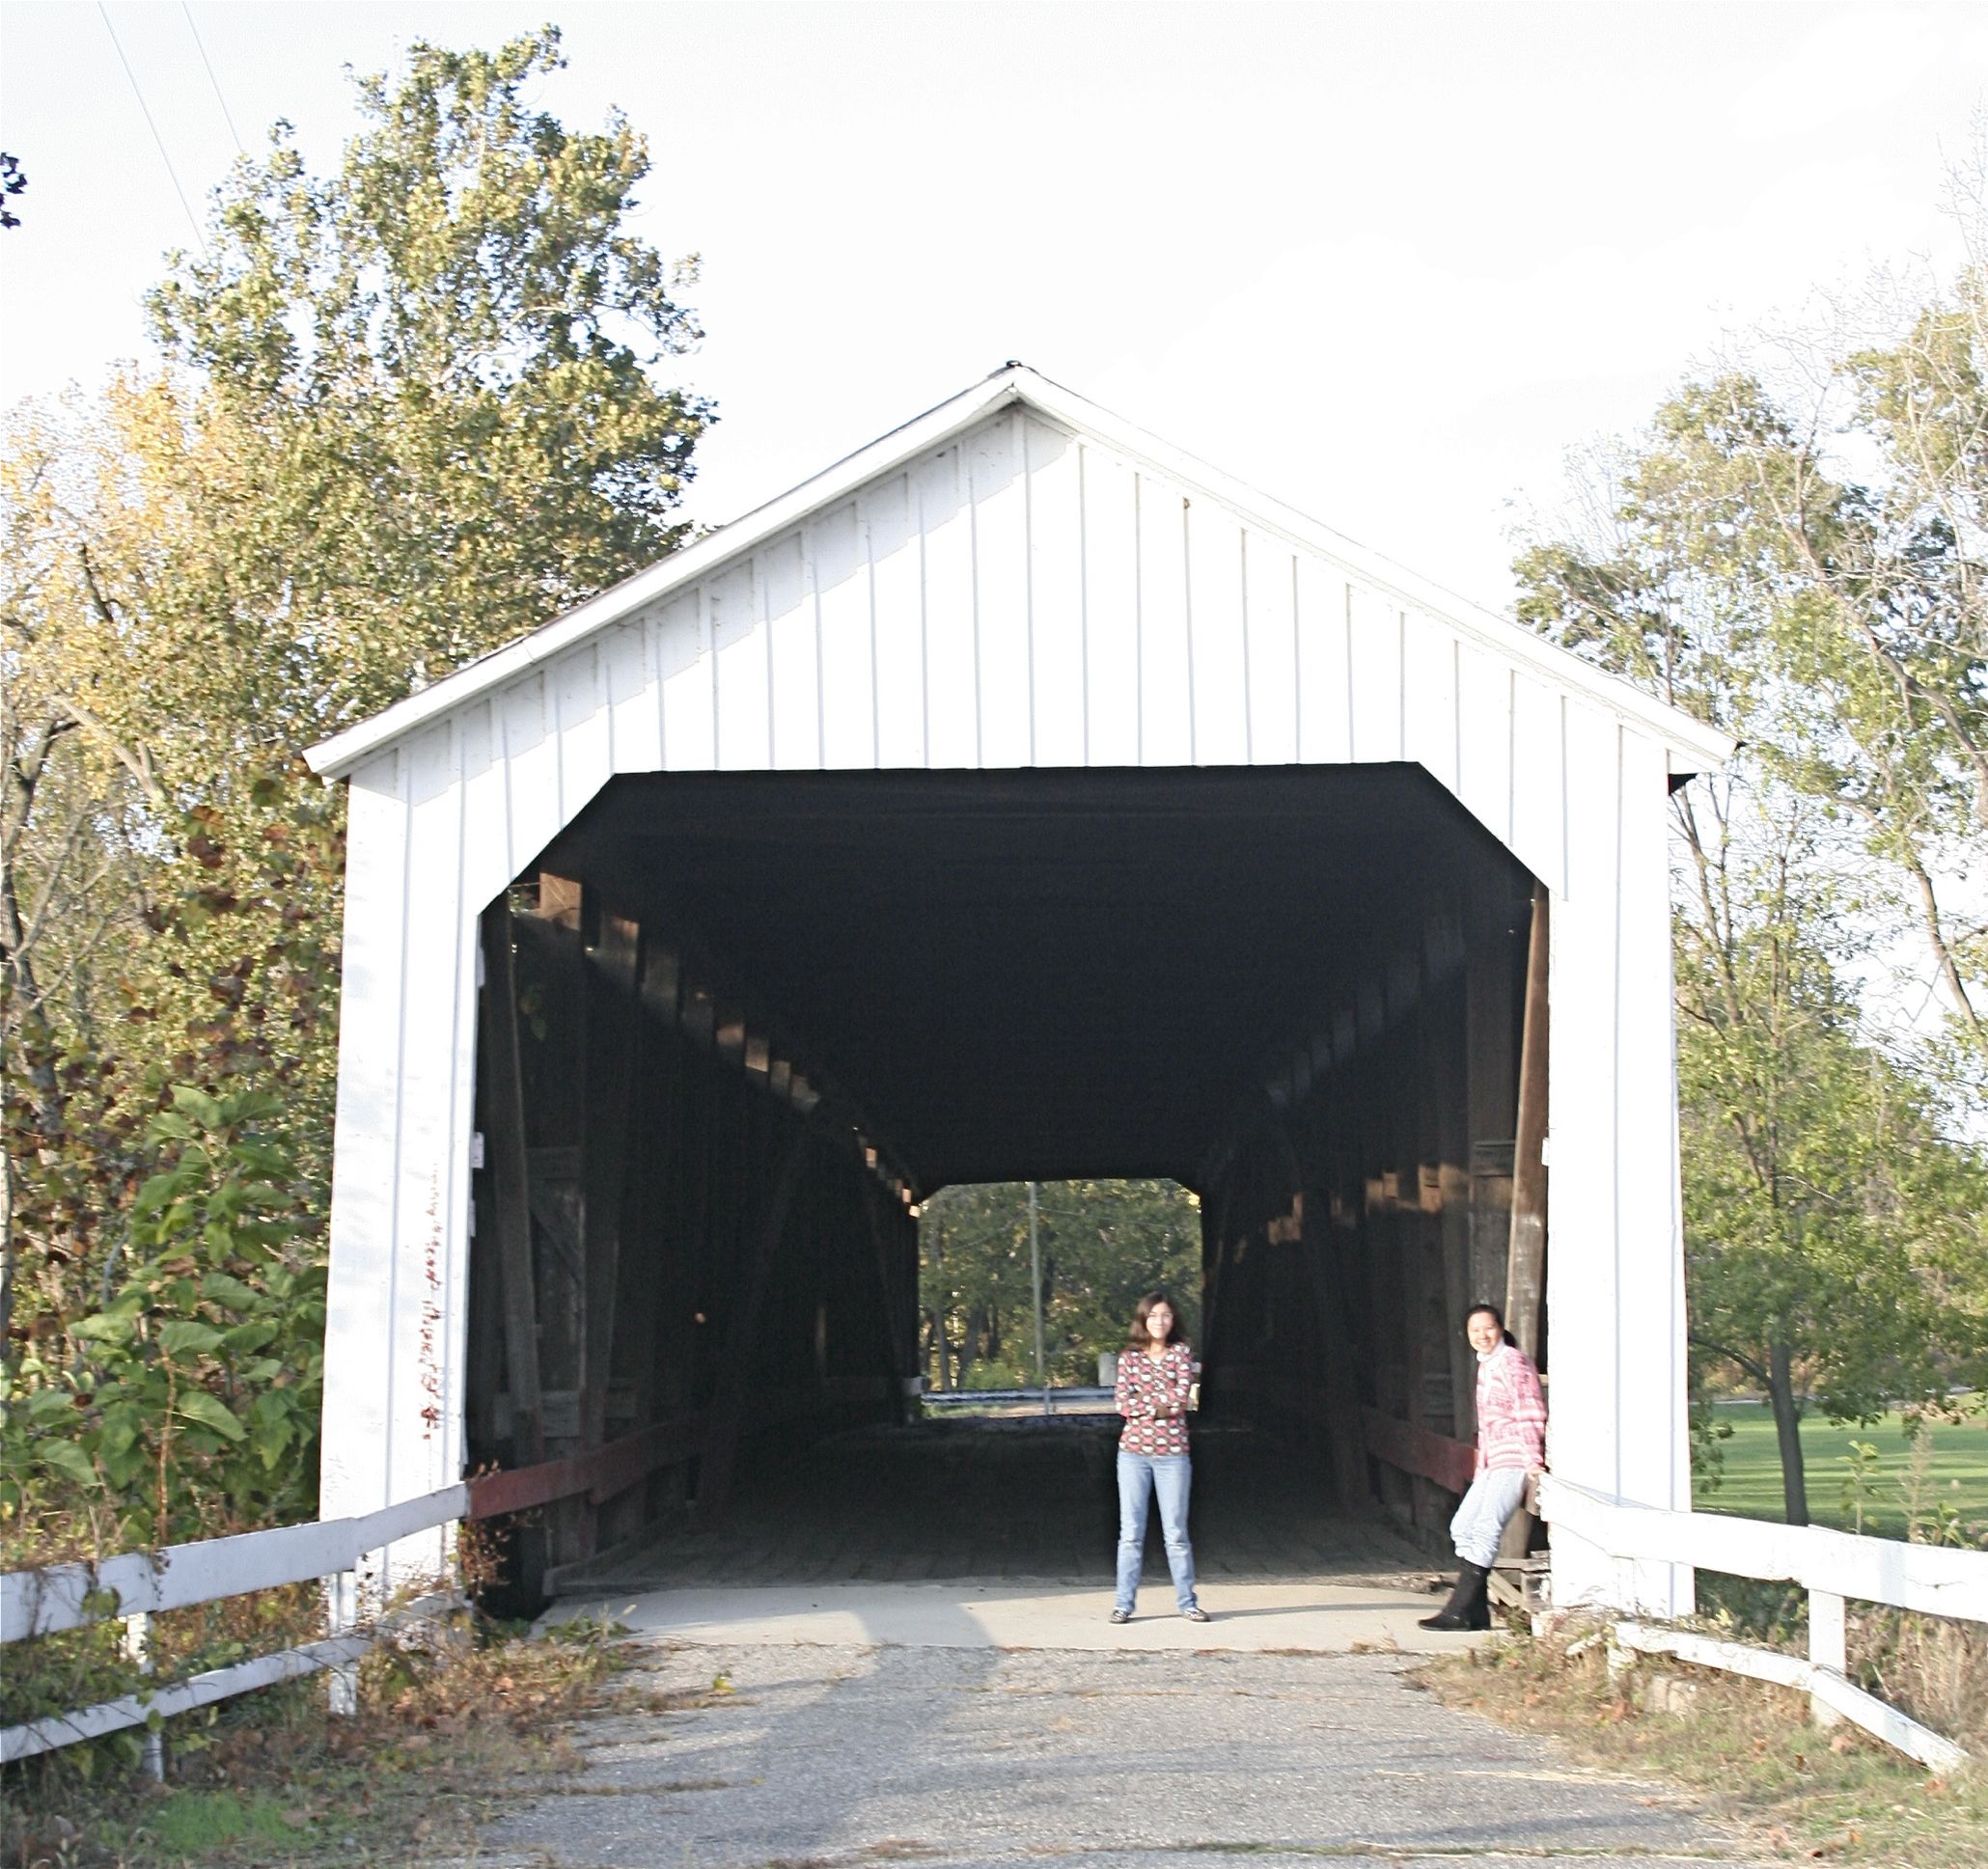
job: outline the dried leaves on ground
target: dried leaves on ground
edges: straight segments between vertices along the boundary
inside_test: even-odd
[[[613,1627],[581,1621],[536,1639],[511,1627],[462,1619],[370,1656],[361,1670],[359,1713],[348,1719],[328,1717],[322,1680],[299,1682],[176,1720],[168,1730],[169,1774],[160,1787],[136,1773],[131,1748],[99,1742],[12,1769],[0,1811],[0,1862],[8,1869],[237,1869],[404,1864],[472,1854],[483,1814],[499,1797],[556,1782],[578,1764],[563,1733],[574,1715],[610,1704],[621,1688]]]
[[[1603,1640],[1574,1628],[1544,1640],[1514,1635],[1469,1654],[1434,1659],[1416,1678],[1449,1704],[1473,1709],[1518,1729],[1556,1736],[1585,1764],[1676,1783],[1691,1792],[1709,1816],[1740,1826],[1756,1848],[1792,1857],[1871,1865],[1876,1869],[1981,1869],[1988,1864],[1988,1770],[1976,1768],[1948,1779],[1930,1773],[1851,1725],[1821,1729],[1812,1722],[1806,1694],[1658,1658],[1642,1657],[1612,1673]]]

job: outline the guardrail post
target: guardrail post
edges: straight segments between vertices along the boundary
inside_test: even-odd
[[[1841,1595],[1811,1589],[1809,1596],[1809,1659],[1813,1667],[1828,1669],[1841,1679],[1847,1675],[1846,1614],[1845,1599]],[[1811,1718],[1816,1725],[1826,1727],[1840,1723],[1843,1715],[1811,1692],[1810,1699]]]
[[[149,1613],[136,1612],[122,1619],[121,1646],[125,1660],[135,1665],[145,1677],[152,1677],[154,1670]],[[165,1776],[162,1724],[148,1722],[144,1734],[141,1762],[144,1773],[154,1781],[162,1781]]]
[[[335,1636],[350,1634],[358,1622],[359,1579],[356,1570],[346,1570],[326,1580],[328,1633]],[[328,1712],[335,1717],[350,1717],[357,1714],[357,1663],[337,1663],[327,1670]]]

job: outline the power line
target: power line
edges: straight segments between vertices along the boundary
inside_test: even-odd
[[[188,0],[181,0],[183,14],[208,77],[222,114],[238,152],[244,156],[248,153],[233,120],[217,78],[193,17]]]
[[[103,1],[98,0],[98,10],[123,66],[189,223],[204,259],[207,253],[203,233],[178,177],[165,144],[145,99],[134,70],[124,54]]]

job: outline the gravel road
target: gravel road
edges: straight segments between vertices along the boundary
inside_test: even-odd
[[[1008,1648],[664,1645],[649,1643],[637,1681],[659,1704],[585,1722],[573,1735],[586,1765],[551,1795],[540,1785],[500,1804],[478,1869],[826,1869],[901,1860],[950,1869],[1030,1863],[1079,1869],[1233,1869],[1238,1858],[1277,1869],[1347,1858],[1431,1869],[1436,1863],[1604,1861],[1629,1869],[1756,1861],[1739,1840],[1697,1815],[1678,1791],[1573,1768],[1545,1744],[1446,1707],[1414,1684],[1418,1657],[1246,1652],[1121,1653]]]

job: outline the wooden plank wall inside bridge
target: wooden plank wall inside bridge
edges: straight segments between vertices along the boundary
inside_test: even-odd
[[[514,1576],[532,1593],[547,1569],[586,1560],[697,1495],[709,1509],[742,1448],[770,1427],[808,1432],[897,1415],[903,1371],[915,1369],[917,1223],[863,1153],[863,1141],[671,945],[580,886],[546,876],[522,913],[502,901],[484,914],[477,1098],[483,1165],[476,1170],[470,1284],[468,1430],[472,1471],[573,1458],[650,1433],[646,1454],[605,1489],[560,1500],[515,1529]]]
[[[1202,1196],[1208,1404],[1282,1429],[1310,1455],[1316,1478],[1349,1502],[1374,1498],[1433,1547],[1442,1540],[1468,1460],[1456,1445],[1474,1440],[1475,1360],[1460,1332],[1462,1310],[1479,1298],[1505,1305],[1529,905],[1515,875],[1497,866],[1390,934],[1377,960],[1264,1097]]]
[[[545,876],[527,913],[499,904],[484,915],[471,1300],[468,1424],[472,1470],[574,1460],[608,1448],[613,1482],[557,1501],[518,1532],[516,1573],[529,1588],[687,1504],[718,1510],[739,1449],[766,1431],[808,1434],[899,1415],[903,1377],[916,1370],[917,1223],[853,1129],[674,946],[581,886]],[[1415,919],[1379,930],[1339,1004],[1319,1017],[1242,1121],[1203,1187],[1206,1402],[1285,1435],[1343,1500],[1380,1502],[1433,1546],[1454,1507],[1459,1447],[1473,1439],[1473,1359],[1458,1325],[1469,1301],[1505,1298],[1530,908],[1523,871],[1488,855],[1479,872],[1432,886]]]

